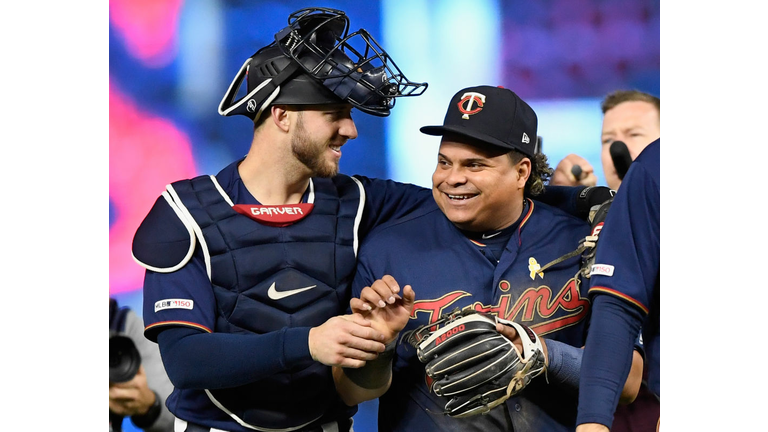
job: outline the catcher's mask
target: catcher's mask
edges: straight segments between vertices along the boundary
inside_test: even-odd
[[[395,103],[395,97],[420,95],[427,89],[427,83],[413,83],[406,78],[391,58],[364,28],[348,35],[349,19],[343,11],[324,8],[305,8],[289,15],[289,25],[276,34],[274,42],[258,51],[245,62],[235,77],[219,106],[219,114],[226,116],[238,114],[247,116],[255,122],[266,108],[275,104],[298,105],[312,105],[348,102],[365,113],[380,116],[388,116]],[[237,94],[247,77],[247,94],[236,100]]]

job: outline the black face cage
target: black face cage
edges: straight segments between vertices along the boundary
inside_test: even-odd
[[[362,29],[348,35],[349,19],[343,11],[324,8],[309,8],[297,11],[290,15],[288,26],[275,35],[276,43],[284,54],[298,63],[305,72],[321,82],[338,96],[364,112],[379,116],[387,116],[394,106],[396,97],[421,95],[427,89],[427,83],[415,83],[408,80],[387,53],[366,30]]]

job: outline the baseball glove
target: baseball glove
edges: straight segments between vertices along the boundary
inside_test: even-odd
[[[458,310],[443,316],[438,322],[420,327],[409,336],[409,342],[416,347],[419,360],[426,364],[425,371],[433,381],[431,389],[436,395],[449,399],[444,407],[444,414],[454,417],[467,417],[486,413],[525,388],[532,379],[544,371],[545,360],[541,341],[534,332],[522,325],[469,309],[462,311]],[[519,352],[513,343],[495,329],[497,321],[516,329],[523,343],[523,353]]]

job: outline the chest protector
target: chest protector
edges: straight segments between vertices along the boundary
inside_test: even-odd
[[[265,225],[234,210],[231,201],[210,175],[173,183],[168,189],[172,201],[179,207],[177,212],[192,231],[203,252],[217,304],[215,332],[246,334],[261,334],[278,331],[288,327],[314,327],[337,315],[345,313],[350,298],[350,286],[356,263],[357,233],[364,202],[364,190],[358,181],[350,177],[341,175],[330,179],[312,178],[309,202],[315,204],[310,214],[297,222],[283,227]],[[313,422],[340,404],[332,379],[330,368],[317,362],[310,363],[241,387],[206,391],[213,402],[233,418],[250,428],[288,430]]]

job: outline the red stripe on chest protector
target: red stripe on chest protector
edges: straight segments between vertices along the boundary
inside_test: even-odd
[[[312,210],[315,205],[308,203],[299,203],[301,204],[283,205],[252,205],[238,204],[233,206],[234,210],[239,213],[245,215],[258,222],[269,226],[282,227],[290,225],[299,221],[308,215]]]

